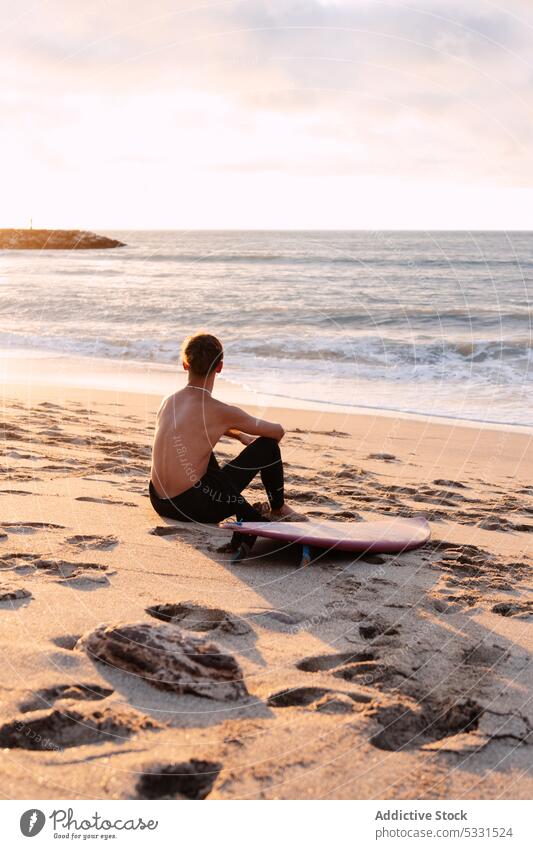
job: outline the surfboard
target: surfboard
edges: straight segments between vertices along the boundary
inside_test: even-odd
[[[424,518],[411,518],[393,517],[387,520],[355,522],[337,522],[329,520],[302,522],[248,522],[226,521],[221,523],[220,527],[230,530],[235,534],[249,535],[276,540],[282,543],[297,543],[303,546],[303,561],[309,562],[311,558],[310,548],[333,549],[356,552],[379,553],[398,553],[417,548],[425,544],[430,538],[430,526]],[[237,550],[235,560],[241,559]]]

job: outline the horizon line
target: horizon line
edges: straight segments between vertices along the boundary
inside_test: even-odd
[[[148,232],[189,233],[194,232],[217,233],[284,233],[375,233],[379,232],[396,233],[436,233],[533,233],[533,228],[529,227],[519,228],[480,228],[476,227],[468,228],[464,227],[460,228],[444,227],[432,228],[410,227],[406,228],[398,227],[378,227],[360,228],[338,227],[311,228],[295,227],[274,227],[270,228],[260,227],[139,227],[99,226],[87,228],[82,226],[56,227],[47,227],[43,226],[33,227],[0,226],[0,230],[37,231],[57,232],[78,230],[95,232],[99,230],[117,232]]]

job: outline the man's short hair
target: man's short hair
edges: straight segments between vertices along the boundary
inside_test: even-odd
[[[183,363],[188,366],[190,371],[199,376],[208,376],[217,366],[223,358],[223,348],[221,342],[214,336],[208,333],[198,332],[186,338],[183,343],[181,353]]]

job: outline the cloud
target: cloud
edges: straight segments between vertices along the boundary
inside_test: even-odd
[[[288,0],[229,0],[209,3],[168,0],[100,0],[90,6],[60,0],[1,2],[0,72],[12,85],[0,95],[1,141],[13,169],[29,174],[51,168],[59,185],[61,174],[75,172],[81,160],[100,177],[118,168],[135,180],[158,180],[166,174],[226,175],[277,175],[311,180],[342,177],[456,182],[463,185],[531,187],[533,183],[531,112],[533,108],[533,8],[528,0],[506,0],[505,6],[489,0]]]

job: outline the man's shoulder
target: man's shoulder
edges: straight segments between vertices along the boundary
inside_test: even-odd
[[[230,419],[236,415],[234,414],[241,412],[240,408],[234,405],[232,405],[215,398],[212,398],[213,407],[212,409],[219,415],[225,419]]]
[[[161,402],[159,407],[158,414],[159,415],[165,411],[168,407],[173,405],[178,402],[183,390],[178,390],[164,397]]]
[[[217,398],[211,397],[211,402],[213,410],[222,413],[220,414],[225,414],[236,408],[231,405]]]

